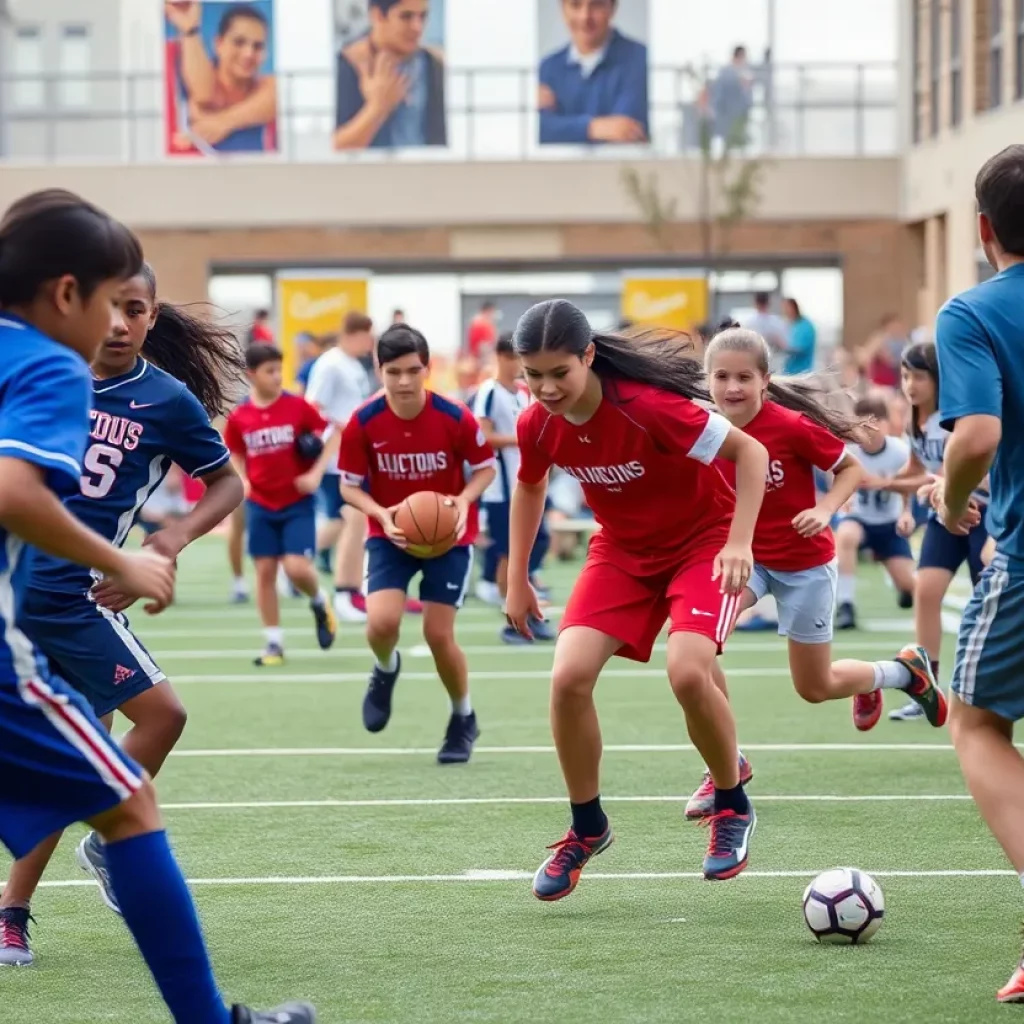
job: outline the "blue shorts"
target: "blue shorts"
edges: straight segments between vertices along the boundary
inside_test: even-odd
[[[421,601],[461,607],[465,597],[472,569],[473,549],[471,545],[457,546],[439,558],[420,559],[397,547],[383,537],[370,537],[366,544],[365,594],[391,589],[406,592],[412,579],[418,572],[423,572],[418,594]]]
[[[977,584],[984,569],[981,556],[988,534],[983,525],[978,525],[965,536],[951,534],[936,517],[931,517],[926,525],[918,564],[918,568],[942,568],[955,574],[966,561],[968,565],[972,584]]]
[[[487,523],[487,532],[494,550],[494,554],[498,559],[507,558],[509,550],[510,502],[482,502],[482,508],[486,511]]]
[[[310,495],[291,505],[276,511],[269,510],[251,501],[246,501],[246,523],[248,534],[248,553],[253,558],[280,558],[287,555],[298,555],[312,559],[316,544],[316,525],[314,496]]]
[[[1024,631],[1024,565],[1016,561],[1011,564],[1005,556],[997,552],[991,564],[983,573],[964,611],[959,631],[951,689],[965,703],[991,712],[1012,723],[1024,719],[1024,645],[1020,642]]]
[[[329,520],[338,520],[342,518],[342,510],[345,503],[340,494],[341,478],[339,474],[324,474],[316,498],[316,506],[320,514]]]
[[[50,670],[84,696],[98,717],[107,715],[141,693],[164,681],[166,677],[144,646],[133,633],[126,617],[101,608],[84,595],[47,592],[31,588],[23,599],[17,624],[48,662]]]
[[[87,820],[116,806],[135,794],[144,784],[144,771],[121,751],[80,696],[59,678],[37,678],[17,683],[7,675],[0,682],[0,840],[16,859],[26,855],[47,837],[78,821]]]
[[[876,561],[885,562],[894,558],[913,558],[912,552],[908,539],[897,532],[896,523],[871,524],[863,522],[855,516],[845,517],[861,525],[863,533],[860,549],[870,551]]]

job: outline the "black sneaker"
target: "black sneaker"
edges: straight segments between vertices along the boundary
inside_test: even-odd
[[[391,717],[393,692],[401,670],[401,655],[396,650],[396,670],[389,672],[374,665],[362,707],[364,727],[371,733],[380,732],[386,727]]]
[[[232,1009],[232,1024],[316,1024],[317,1018],[316,1010],[310,1003],[289,1003],[268,1011],[256,1011],[240,1005],[235,1005]]]
[[[453,712],[450,718],[443,743],[437,755],[438,764],[467,763],[470,759],[474,743],[480,734],[475,711],[465,716]]]
[[[337,624],[334,612],[328,603],[318,605],[311,602],[310,607],[315,621],[316,635],[318,644],[322,650],[327,650],[332,646],[336,638]]]
[[[913,608],[913,592],[900,591],[898,597],[898,607],[905,610]]]
[[[855,608],[851,603],[842,603],[837,608],[833,627],[837,630],[853,630],[857,628]]]
[[[0,967],[6,966],[19,967],[30,966],[34,960],[34,956],[30,949],[28,924],[34,920],[27,909],[16,907],[0,908]]]

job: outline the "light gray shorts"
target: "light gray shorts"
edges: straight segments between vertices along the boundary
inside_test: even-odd
[[[837,576],[837,564],[835,560],[827,564],[805,570],[787,572],[772,570],[756,563],[747,587],[758,601],[769,593],[775,599],[778,611],[778,633],[800,643],[813,644],[830,643],[833,637],[833,616],[836,598]]]

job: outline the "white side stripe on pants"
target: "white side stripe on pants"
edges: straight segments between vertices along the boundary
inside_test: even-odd
[[[1009,582],[1009,573],[1004,570],[993,570],[990,580],[990,586],[982,599],[982,603],[975,623],[965,644],[961,677],[960,698],[964,703],[971,704],[976,684],[977,671],[986,640],[998,613],[999,598]]]
[[[715,636],[716,643],[722,647],[729,636],[738,613],[738,608],[742,591],[738,594],[729,594],[723,595]]]

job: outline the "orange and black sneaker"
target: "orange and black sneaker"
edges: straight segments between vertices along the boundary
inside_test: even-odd
[[[591,858],[605,851],[613,841],[613,834],[609,824],[601,836],[592,838],[581,838],[571,828],[563,839],[549,847],[554,853],[544,861],[533,878],[533,893],[539,900],[554,901],[569,895],[575,889],[584,868]]]
[[[930,724],[935,727],[941,727],[945,725],[948,715],[948,703],[935,678],[927,651],[921,645],[908,645],[893,659],[908,669],[911,676],[911,684],[904,688],[904,692],[921,707]]]
[[[880,689],[863,694],[858,694],[853,697],[853,719],[856,730],[865,732],[873,729],[880,719],[883,711],[883,697]]]

